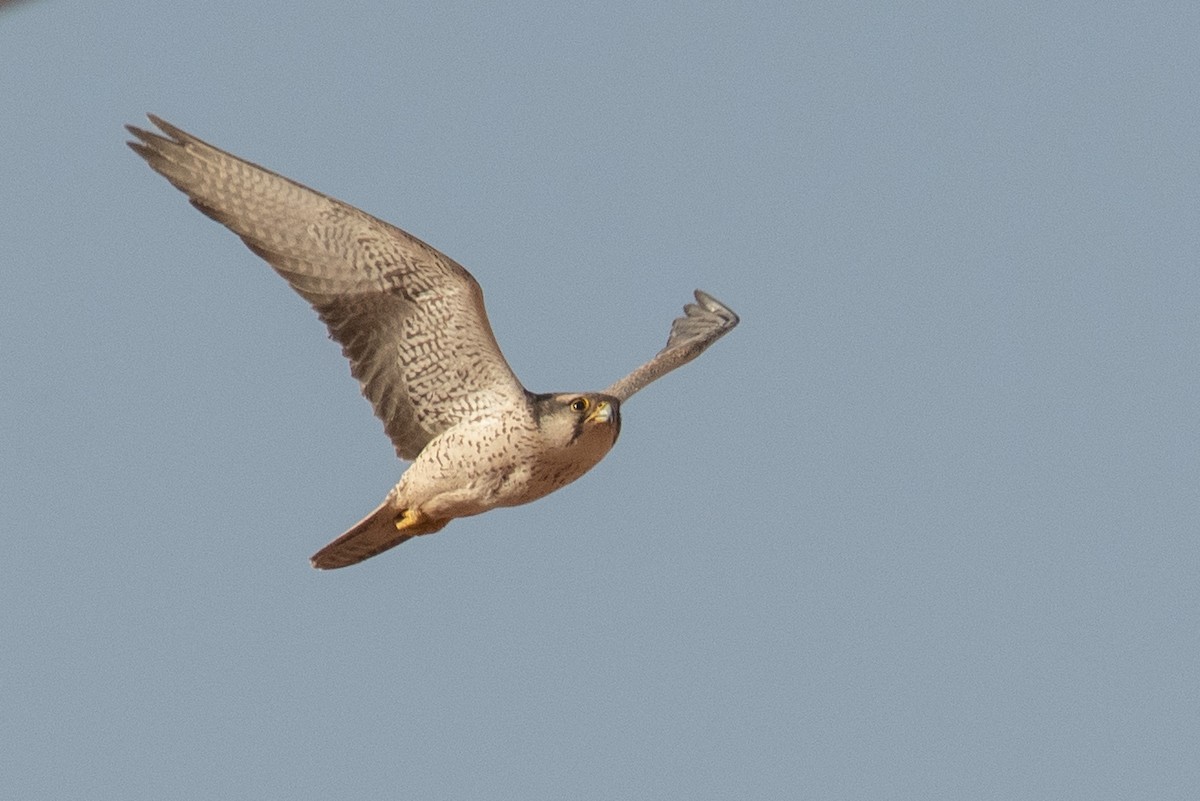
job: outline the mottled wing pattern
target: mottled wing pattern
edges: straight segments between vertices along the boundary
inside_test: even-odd
[[[166,136],[127,125],[138,141],[128,143],[148,164],[184,193],[199,210],[232,230],[314,307],[351,363],[351,370],[402,458],[413,459],[429,440],[476,409],[527,403],[525,392],[502,355],[486,317],[481,290],[474,278],[457,263],[404,231],[348,205],[218,149],[156,117],[149,118]]]
[[[734,328],[740,320],[731,309],[704,292],[696,290],[694,294],[696,302],[684,306],[685,315],[674,320],[666,346],[650,361],[610,386],[604,392],[623,401],[658,378],[694,359],[719,338]]]

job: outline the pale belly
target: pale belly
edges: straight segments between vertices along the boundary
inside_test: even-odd
[[[611,437],[582,437],[566,449],[551,449],[537,439],[536,432],[499,421],[489,427],[484,426],[448,431],[429,443],[401,478],[396,490],[398,507],[418,509],[431,518],[446,519],[476,515],[498,507],[510,507],[534,501],[576,480],[599,462],[612,446]]]

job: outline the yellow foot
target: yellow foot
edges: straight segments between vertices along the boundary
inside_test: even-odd
[[[395,528],[399,531],[403,531],[415,527],[424,522],[424,517],[416,511],[412,509],[405,509],[395,518],[394,522]]]

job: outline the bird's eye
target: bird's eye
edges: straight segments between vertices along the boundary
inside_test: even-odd
[[[577,412],[584,412],[589,408],[590,404],[589,399],[581,397],[572,401],[570,405],[571,409]]]

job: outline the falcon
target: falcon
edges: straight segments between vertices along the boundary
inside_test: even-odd
[[[205,214],[230,229],[311,304],[350,363],[350,369],[401,458],[412,462],[378,508],[311,557],[313,567],[330,570],[355,564],[420,535],[437,532],[453,519],[534,501],[578,479],[607,454],[619,436],[622,404],[647,384],[690,361],[740,322],[736,313],[699,289],[670,328],[667,345],[652,359],[601,392],[532,393],[524,388],[505,360],[488,322],[480,286],[471,274],[447,256],[404,231],[351,206],[221,150],[150,114],[158,133],[128,125],[131,148]]]

